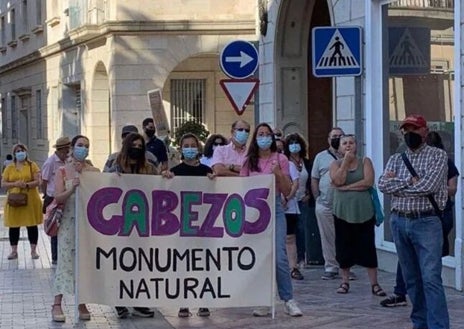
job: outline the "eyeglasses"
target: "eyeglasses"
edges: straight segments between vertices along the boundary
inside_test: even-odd
[[[217,143],[219,142],[215,142],[214,141],[213,146],[221,146],[225,145],[225,144],[221,142]]]
[[[274,134],[275,136],[276,137],[280,137],[278,138],[282,137],[282,134],[281,133]]]
[[[244,131],[248,133],[250,132],[250,129],[246,128],[235,128],[235,130],[243,132],[241,131]]]

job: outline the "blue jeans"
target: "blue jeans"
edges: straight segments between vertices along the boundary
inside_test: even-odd
[[[392,213],[391,218],[391,228],[408,294],[413,305],[412,311],[410,317],[413,323],[413,328],[418,329],[426,328],[431,329],[449,329],[449,317],[446,299],[442,282],[441,274],[442,266],[441,257],[443,241],[442,226],[440,219],[436,216],[432,216],[415,219],[409,219],[404,217],[400,217],[396,214]]]
[[[394,293],[397,295],[405,296],[407,293],[406,286],[404,280],[400,263],[398,262],[397,266],[396,275],[396,284],[394,288]]]
[[[280,299],[286,301],[293,299],[293,290],[286,248],[286,236],[287,232],[285,214],[280,200],[280,196],[277,195],[275,203],[275,230],[276,274],[277,287]]]

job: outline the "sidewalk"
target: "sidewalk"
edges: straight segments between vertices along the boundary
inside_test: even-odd
[[[323,271],[322,267],[311,267],[302,271],[305,277],[304,281],[294,281],[295,298],[299,304],[305,316],[298,318],[291,318],[283,313],[283,305],[279,302],[276,307],[276,318],[256,318],[251,315],[252,309],[248,308],[220,309],[213,309],[211,318],[200,318],[195,315],[187,319],[178,319],[176,309],[161,309],[157,311],[154,318],[146,319],[132,317],[122,320],[118,319],[112,308],[107,306],[90,304],[89,308],[92,314],[92,320],[87,322],[74,322],[74,302],[68,295],[64,299],[64,310],[67,317],[65,324],[51,322],[51,307],[53,300],[51,289],[53,270],[50,260],[50,246],[49,239],[40,228],[38,248],[40,259],[32,261],[25,228],[21,232],[21,237],[18,248],[20,258],[10,261],[6,259],[10,251],[7,231],[0,219],[0,329],[87,328],[149,329],[219,328],[230,329],[234,328],[247,329],[265,328],[270,329],[276,328],[361,329],[373,328],[378,329],[408,329],[412,327],[408,317],[412,307],[384,308],[379,305],[380,297],[376,297],[371,294],[366,272],[362,267],[353,269],[360,279],[352,281],[350,293],[345,296],[335,293],[340,280],[324,281],[319,278]],[[464,329],[464,295],[452,289],[446,289],[450,313],[452,329]],[[391,292],[395,278],[394,274],[379,272],[379,282],[386,291]],[[4,196],[0,196],[0,213],[3,214]]]

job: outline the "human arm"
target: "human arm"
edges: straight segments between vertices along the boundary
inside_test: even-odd
[[[363,171],[364,175],[363,179],[360,180],[351,184],[342,186],[341,189],[347,191],[363,191],[367,190],[374,185],[374,169],[372,163],[372,162],[369,158],[365,157],[363,160]]]
[[[320,193],[319,188],[319,179],[312,177],[311,178],[311,191],[315,199],[317,199]]]
[[[449,179],[448,180],[448,186],[447,184],[448,190],[448,196],[450,197],[454,197],[457,191],[458,180],[458,176],[455,176]]]
[[[290,176],[289,167],[289,162],[287,158],[277,153],[277,160],[273,160],[271,167],[272,173],[275,175],[278,188],[283,195],[289,195],[291,190],[292,184]]]
[[[70,189],[66,190],[65,185],[66,174],[68,170],[71,171],[71,169],[66,169],[67,166],[59,168],[57,171],[55,175],[55,193],[54,197],[57,203],[65,203],[66,200],[74,193],[75,189],[79,184],[79,178],[76,176],[73,180],[72,186]],[[74,174],[74,170],[72,173]]]
[[[401,158],[400,154],[393,154],[389,159],[383,173],[380,177],[378,183],[378,188],[382,193],[389,194],[397,194],[403,191],[408,185],[412,183],[411,179],[407,177],[399,177],[397,173],[398,173],[400,164],[403,160]]]
[[[293,162],[289,162],[289,169],[291,180],[291,186],[290,193],[287,195],[283,194],[285,201],[287,201],[292,198],[295,197],[297,191],[299,187],[299,173],[294,163]]]

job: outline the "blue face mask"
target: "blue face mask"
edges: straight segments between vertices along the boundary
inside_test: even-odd
[[[25,160],[27,156],[27,152],[23,151],[19,151],[15,153],[15,158],[16,156],[17,161],[20,161],[21,162]]]
[[[272,137],[270,136],[258,136],[256,140],[259,148],[265,150],[269,149],[271,147],[272,143]]]
[[[249,136],[249,132],[244,131],[246,130],[241,131],[237,130],[235,132],[235,140],[241,145],[245,145],[247,141]]]
[[[73,149],[73,155],[76,160],[80,161],[84,161],[88,155],[89,150],[88,149],[88,148],[81,146],[75,146]]]
[[[290,153],[299,153],[301,151],[301,147],[299,143],[295,143],[293,144],[289,144],[289,149]]]
[[[188,160],[192,160],[196,158],[198,154],[198,148],[192,147],[185,147],[187,148],[182,148],[182,152],[184,159]]]

